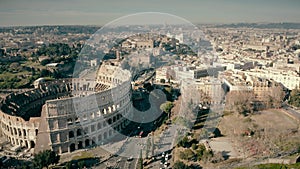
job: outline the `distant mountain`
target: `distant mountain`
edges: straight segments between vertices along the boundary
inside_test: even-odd
[[[80,33],[78,34],[83,33],[92,34],[96,32],[97,30],[101,28],[101,26],[93,26],[87,25],[89,26],[77,25],[46,25],[44,26],[18,26],[4,27],[0,27],[0,33],[4,33],[23,34],[32,34],[36,32],[37,33],[41,32],[44,33],[44,32],[56,34],[64,34],[73,33],[73,34]]]
[[[225,24],[215,25],[211,27],[228,28],[241,28],[243,27],[248,28],[252,28],[269,29],[300,29],[300,23],[238,23],[234,24]]]

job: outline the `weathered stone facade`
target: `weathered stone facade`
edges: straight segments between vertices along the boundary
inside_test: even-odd
[[[104,144],[107,142],[126,126],[129,122],[125,117],[129,117],[132,108],[131,99],[131,79],[130,72],[122,69],[118,66],[106,65],[102,65],[98,71],[95,79],[86,79],[82,78],[66,79],[43,83],[37,88],[21,93],[13,93],[8,96],[2,101],[0,113],[1,121],[1,127],[3,134],[12,145],[18,145],[29,149],[34,147],[34,152],[38,152],[46,149],[51,149],[60,154],[70,152],[97,144]]]

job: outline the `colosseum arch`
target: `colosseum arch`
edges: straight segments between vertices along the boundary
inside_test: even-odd
[[[104,132],[104,140],[107,139],[107,132]]]
[[[68,124],[72,124],[73,122],[72,118],[68,118],[67,121]]]
[[[102,140],[102,135],[100,133],[98,136],[98,142],[101,142]]]
[[[93,112],[91,113],[90,114],[90,119],[93,119],[95,116]]]
[[[111,125],[112,123],[112,119],[110,117],[108,120],[108,124]]]
[[[85,147],[89,147],[90,145],[90,141],[91,140],[87,139],[85,141]]]
[[[87,134],[89,133],[89,128],[87,127],[84,128],[84,133]]]
[[[31,140],[30,143],[30,148],[34,148],[35,146],[35,142]]]
[[[74,138],[74,132],[73,131],[69,131],[69,136],[68,134],[70,140],[71,137],[72,138]]]
[[[82,130],[81,129],[77,129],[76,135],[79,136],[83,135],[82,134]]]
[[[69,151],[72,152],[76,150],[75,144],[73,143],[71,143],[69,147]]]
[[[96,143],[96,137],[93,137],[91,141],[92,142],[91,145],[95,145]]]
[[[25,147],[28,148],[30,148],[28,146],[28,142],[29,141],[25,140]]]
[[[26,131],[27,130],[23,129],[23,136],[26,137]]]
[[[97,125],[97,130],[100,130],[101,129],[101,125],[102,125],[100,121]]]
[[[21,130],[22,129],[18,128],[18,136],[21,136],[22,135]]]
[[[83,147],[83,143],[84,142],[80,141],[78,143],[78,149],[82,149]]]
[[[95,130],[95,125],[93,124],[89,127],[91,127],[91,132],[94,132]]]

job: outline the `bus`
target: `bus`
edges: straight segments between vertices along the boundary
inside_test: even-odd
[[[142,130],[139,134],[139,138],[141,138],[143,134],[143,132]]]

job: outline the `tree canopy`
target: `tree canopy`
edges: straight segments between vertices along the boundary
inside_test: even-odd
[[[239,113],[245,115],[252,112],[253,111],[253,107],[251,103],[254,101],[254,96],[253,92],[245,92],[239,91],[235,91],[233,92],[229,92],[226,97],[226,103],[227,109],[231,110],[231,111]]]
[[[43,169],[41,168],[46,167],[48,168],[49,165],[53,164],[57,164],[59,162],[60,158],[60,156],[53,151],[49,150],[45,150],[40,152],[39,153],[34,155],[33,163],[35,168]]]
[[[291,92],[289,100],[289,104],[290,104],[296,107],[300,107],[300,89],[293,89]]]
[[[170,113],[172,108],[173,108],[174,104],[172,102],[168,101],[166,102],[162,104],[161,103],[160,109],[165,112],[169,114]]]
[[[189,166],[188,166],[182,162],[181,161],[177,161],[177,163],[176,161],[173,167],[175,169],[189,169]]]

